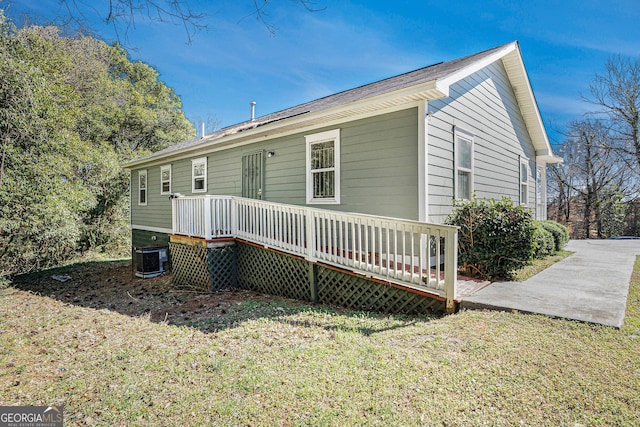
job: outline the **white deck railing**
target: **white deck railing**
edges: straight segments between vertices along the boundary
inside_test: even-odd
[[[453,304],[457,277],[457,227],[361,214],[348,213],[227,196],[197,196],[172,199],[173,233],[207,239],[224,238],[237,238],[302,257],[310,261],[332,265],[371,277],[435,293],[447,299],[447,305]]]

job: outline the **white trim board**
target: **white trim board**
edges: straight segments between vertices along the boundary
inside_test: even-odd
[[[173,230],[172,229],[157,227],[152,227],[148,226],[131,224],[130,227],[132,230],[136,230],[154,232],[166,234],[172,234]]]
[[[248,131],[237,134],[227,136],[186,149],[173,152],[159,157],[146,160],[136,160],[125,165],[125,169],[132,170],[136,170],[141,166],[150,167],[175,161],[199,157],[217,152],[261,142],[274,138],[286,137],[291,135],[317,133],[319,129],[326,128],[337,128],[344,124],[359,120],[413,108],[418,108],[424,101],[415,101],[374,111],[369,111],[348,117],[343,117],[329,120],[324,122],[312,123],[297,128],[287,129],[280,132],[276,130],[265,132],[262,128],[258,128],[261,133]]]

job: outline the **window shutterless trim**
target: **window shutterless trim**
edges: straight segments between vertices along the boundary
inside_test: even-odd
[[[172,178],[172,169],[171,165],[165,165],[160,167],[160,194],[163,195],[167,195],[171,194]],[[168,179],[164,181],[163,176],[165,171],[168,171]],[[164,190],[165,185],[163,184],[168,183],[168,190]]]
[[[523,205],[527,205],[529,202],[529,159],[520,155],[519,166],[519,204]],[[523,165],[525,169],[523,172]]]
[[[148,194],[148,176],[147,169],[138,171],[138,205],[143,206],[147,206]],[[144,177],[144,186],[142,181],[142,177]]]
[[[207,157],[201,157],[203,158],[192,159],[192,165],[191,169],[192,175],[192,193],[207,193]],[[203,174],[199,175],[195,175],[196,166],[200,166],[200,164],[204,166],[203,170]],[[196,188],[196,180],[202,180],[203,182],[202,188]]]
[[[306,146],[306,200],[308,204],[340,204],[340,129],[336,129],[305,136]],[[333,142],[333,166],[329,167],[319,168],[312,169],[312,146],[316,144],[326,143],[327,142]],[[333,197],[319,198],[314,196],[314,177],[316,174],[327,173],[333,172]]]
[[[456,127],[454,130],[454,198],[459,199],[471,199],[474,192],[474,157],[475,136],[468,132],[462,130]],[[464,140],[470,143],[470,168],[463,167],[459,166],[461,146],[460,140]],[[460,183],[458,177],[459,172],[467,173],[469,176],[469,195],[460,195],[460,189],[459,187]]]

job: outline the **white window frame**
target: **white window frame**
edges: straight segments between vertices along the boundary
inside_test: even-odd
[[[143,206],[147,206],[148,196],[148,176],[147,169],[138,171],[138,205]],[[141,184],[141,179],[144,175],[144,183],[145,181],[144,188]],[[143,197],[141,196],[144,191],[144,202],[142,202]]]
[[[520,157],[519,166],[519,205],[529,205],[529,178],[530,172],[529,163],[529,159],[525,157]],[[523,177],[523,165],[525,168],[525,173]]]
[[[192,174],[192,193],[207,193],[207,157],[201,157],[203,158],[192,159],[192,166],[191,170]],[[204,165],[204,177],[203,175],[204,181],[202,189],[196,189],[196,179],[202,176],[195,176],[195,168],[199,165]]]
[[[165,165],[160,167],[160,194],[163,195],[167,195],[171,194],[172,180],[172,169],[171,165]],[[169,176],[168,180],[163,180],[163,176],[165,171],[168,171],[169,175]],[[164,191],[164,185],[167,181],[168,183],[168,187],[169,187],[168,191]]]
[[[465,199],[469,200],[473,197],[474,189],[474,168],[475,136],[468,132],[456,128],[454,131],[454,176],[454,197],[457,199]],[[461,139],[467,140],[470,144],[470,168],[460,167],[459,162]],[[458,176],[459,172],[465,172],[469,174],[469,195],[460,195],[459,182]]]
[[[336,129],[305,136],[306,146],[306,194],[307,204],[340,204],[341,197],[340,186],[340,129]],[[322,143],[333,141],[334,145],[334,166],[331,168],[327,168],[315,170],[311,170],[311,159],[312,145]],[[313,177],[313,173],[332,171],[334,172],[334,197],[330,198],[314,198]]]
[[[536,164],[536,212],[538,220],[547,220],[546,213],[546,169],[545,165]]]

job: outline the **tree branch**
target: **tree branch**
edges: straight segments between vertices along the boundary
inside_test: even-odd
[[[271,36],[275,35],[277,28],[269,22],[267,8],[270,4],[270,0],[253,0],[254,12],[251,13],[241,18],[238,22],[241,22],[246,19],[253,16],[265,27]],[[316,2],[309,0],[289,0],[292,2],[300,4],[307,12],[319,12],[325,10],[327,7],[316,7]]]
[[[188,44],[191,44],[192,38],[196,31],[208,28],[203,22],[206,14],[193,12],[185,1],[179,0],[103,0],[108,6],[108,12],[104,14],[98,10],[95,1],[90,2],[79,0],[60,0],[61,5],[67,10],[67,16],[63,18],[66,23],[72,22],[82,27],[89,26],[90,19],[86,12],[91,11],[93,15],[112,27],[119,41],[123,38],[127,40],[129,30],[136,27],[136,20],[138,15],[146,15],[146,19],[152,22],[170,22],[176,25],[180,25],[184,28]]]

